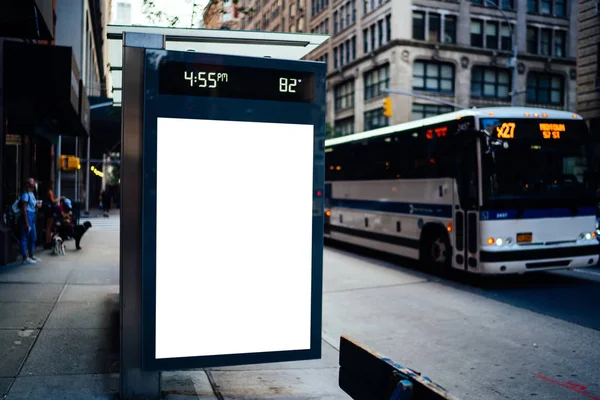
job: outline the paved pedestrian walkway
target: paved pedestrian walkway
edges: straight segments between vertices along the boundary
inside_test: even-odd
[[[118,303],[119,281],[119,255],[118,214],[106,218],[89,218],[93,226],[82,239],[83,251],[76,251],[73,240],[66,242],[67,251],[65,256],[52,256],[47,251],[38,253],[42,260],[38,265],[14,265],[0,268],[0,399],[22,400],[83,399],[114,399],[119,390],[119,324]],[[194,371],[162,373],[163,396],[168,399],[349,399],[337,386],[338,352],[323,341],[323,359],[314,361],[222,368]],[[206,329],[219,329],[208,321]]]

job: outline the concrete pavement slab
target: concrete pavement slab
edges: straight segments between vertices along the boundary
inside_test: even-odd
[[[48,316],[54,305],[54,303],[26,303],[4,302],[0,302],[0,329],[40,329]]]
[[[7,394],[12,381],[13,381],[13,378],[0,378],[0,398],[6,394]]]
[[[0,330],[0,377],[15,377],[18,373],[32,346],[38,333],[38,330],[29,329],[25,330]]]
[[[111,315],[119,310],[114,308],[112,303],[103,301],[104,302],[62,302],[58,303],[50,315],[44,329],[54,329],[77,328],[87,329],[92,328],[109,328],[112,326]]]
[[[238,371],[234,372],[226,371],[211,371],[214,380],[218,385],[221,393],[225,399],[313,399],[348,400],[348,396],[338,387],[338,368],[314,368],[312,369]]]
[[[34,266],[26,265],[13,266],[6,268],[0,269],[0,282],[38,283],[51,284],[64,284],[67,280],[74,266],[67,264],[50,266],[44,260],[39,264]]]
[[[111,368],[118,359],[118,355],[112,352],[114,346],[112,342],[111,330],[107,329],[44,329],[40,335],[24,366],[20,376],[39,375],[95,374],[99,374],[111,372]]]
[[[44,302],[46,303],[55,302],[58,298],[62,290],[64,285],[60,284],[40,284],[18,283],[0,283],[0,302],[24,302],[35,303]]]
[[[68,279],[67,283],[72,284],[83,284],[106,285],[119,285],[119,269],[118,264],[104,267],[104,268],[94,266],[93,268],[82,268],[74,270],[72,272]]]
[[[369,259],[346,255],[345,253],[337,250],[326,249],[324,253],[324,285],[324,292],[331,292],[344,291],[374,287],[382,287],[418,283],[428,281],[421,274],[413,273],[401,272],[394,268],[392,264],[388,264],[381,261],[377,262]]]
[[[58,302],[101,302],[106,300],[115,294],[119,293],[119,285],[78,285],[68,284]]]
[[[7,400],[46,400],[50,399],[73,400],[113,400],[119,389],[119,378],[118,374],[91,374],[89,375],[67,375],[51,376],[29,377],[18,377],[10,390]]]
[[[162,375],[162,391],[165,398],[169,400],[184,399],[212,400],[217,398],[214,394],[206,372],[202,371],[177,371],[173,372],[164,372]]]

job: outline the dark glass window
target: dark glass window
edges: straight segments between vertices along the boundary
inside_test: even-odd
[[[441,63],[426,61],[417,61],[414,63],[413,74],[413,89],[417,90],[444,93],[454,93],[454,77],[455,73],[454,66],[448,63]]]
[[[378,108],[371,111],[364,112],[364,130],[366,131],[379,128],[384,127],[389,125],[389,119],[383,115],[383,108]]]
[[[418,40],[425,40],[425,13],[421,12],[413,11],[413,39]]]
[[[480,20],[471,20],[471,30],[470,28],[471,36],[471,46],[478,47],[483,47],[483,22]]]
[[[538,52],[538,32],[537,28],[532,27],[528,27],[527,30],[527,52],[531,54],[537,54]]]
[[[527,79],[527,102],[532,103],[542,104],[563,105],[564,101],[564,79],[562,76],[553,74],[530,72]]]
[[[456,20],[457,22],[456,16],[446,16],[444,20],[444,43],[455,44],[456,42],[456,35],[457,29]]]
[[[390,74],[390,65],[386,65],[373,70],[366,73],[364,79],[365,88],[364,93],[364,99],[366,100],[384,95],[385,94],[384,90],[389,88]]]
[[[511,78],[510,71],[506,69],[475,67],[472,69],[471,88],[471,93],[472,97],[489,98],[508,99],[511,85]]]
[[[486,25],[486,48],[491,49],[498,49],[498,23],[496,22],[488,21]]]
[[[566,33],[567,32],[558,30],[554,32],[555,36],[554,37],[554,56],[559,57],[565,57],[566,49]]]

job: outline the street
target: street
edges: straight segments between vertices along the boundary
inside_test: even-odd
[[[480,279],[453,274],[447,278],[423,272],[415,263],[347,246],[327,244],[324,256],[323,333],[322,359],[297,362],[219,367],[202,370],[162,372],[162,388],[165,398],[234,399],[303,399],[350,400],[338,385],[340,335],[346,335],[403,365],[424,374],[462,400],[515,399],[533,398],[553,400],[600,399],[600,314],[597,310],[600,298],[600,278],[598,268],[497,279]],[[7,399],[47,399],[50,392],[52,398],[110,399],[118,392],[118,341],[119,214],[106,218],[91,219],[93,226],[82,242],[84,250],[77,252],[68,241],[66,257],[42,254],[43,263],[32,266],[13,265],[0,271],[0,398],[7,393]],[[220,329],[207,320],[207,329]],[[240,325],[240,334],[251,327]],[[203,318],[201,308],[196,318]]]
[[[479,279],[458,275],[448,279],[421,272],[416,265],[377,253],[344,246],[329,246],[325,251],[324,309],[323,328],[324,340],[337,347],[340,334],[346,334],[403,365],[423,373],[461,399],[523,399],[532,397],[546,399],[600,399],[600,300],[600,274],[597,269],[532,275],[498,279]]]

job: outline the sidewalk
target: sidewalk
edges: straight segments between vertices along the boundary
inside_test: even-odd
[[[83,251],[75,251],[73,241],[66,242],[67,250],[66,256],[52,256],[46,251],[37,253],[42,260],[38,265],[14,265],[0,268],[0,399],[114,399],[119,392],[119,316],[118,312],[119,272],[119,253],[118,216],[113,213],[110,218],[98,220],[97,226],[88,231],[82,241]],[[220,368],[205,370],[162,373],[163,398],[171,399],[350,399],[338,386],[338,351],[323,341],[323,359],[314,361]]]

